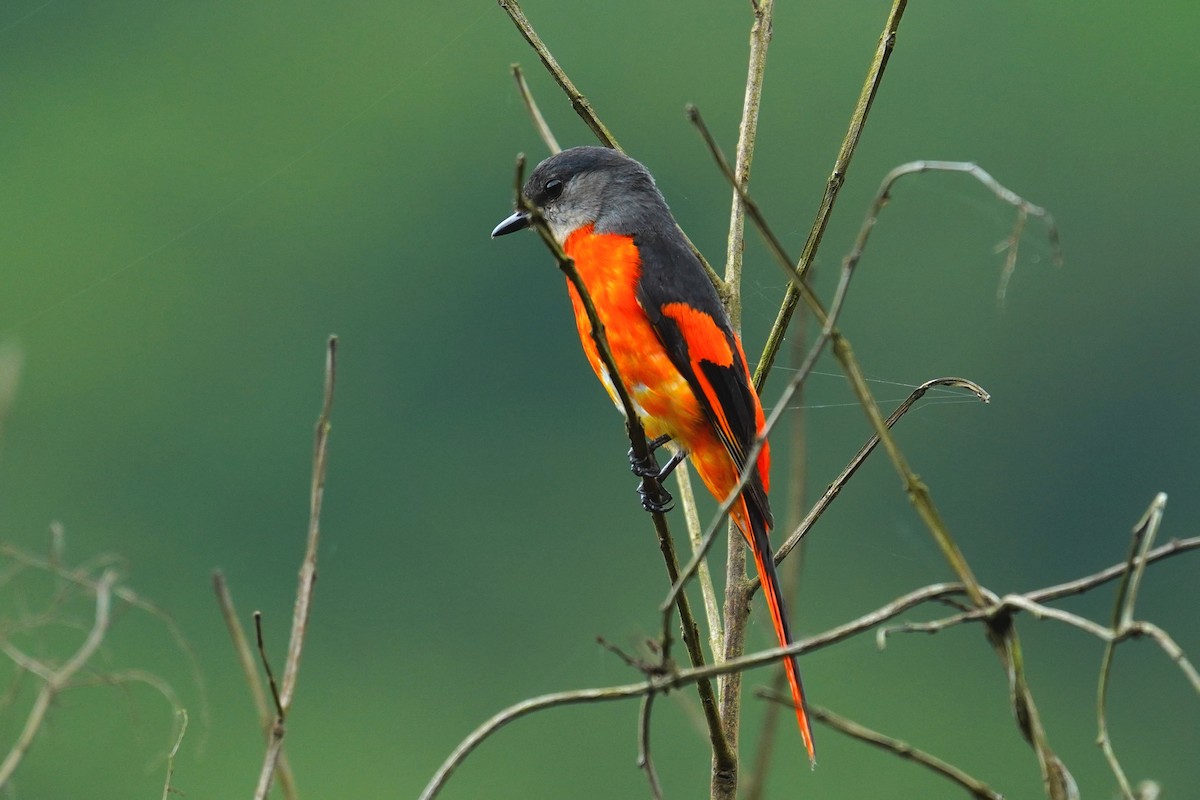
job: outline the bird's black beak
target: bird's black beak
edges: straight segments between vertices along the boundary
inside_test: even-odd
[[[524,211],[518,210],[508,217],[495,227],[490,236],[494,238],[521,230],[530,226],[530,218],[528,213]]]

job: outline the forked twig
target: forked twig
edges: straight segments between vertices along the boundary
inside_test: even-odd
[[[271,727],[269,739],[254,798],[258,800],[266,800],[278,767],[285,733],[285,723],[294,695],[317,574],[317,558],[320,533],[320,515],[325,483],[329,434],[336,376],[337,337],[331,336],[327,343],[324,390],[322,408],[315,427],[312,477],[310,491],[310,511],[305,555],[301,566],[286,661],[276,704],[277,715]]]
[[[250,690],[261,729],[268,742],[275,714],[268,705],[266,696],[248,639],[238,617],[233,599],[223,573],[218,570],[213,573],[214,591],[245,680]],[[286,800],[294,800],[298,796],[295,780],[286,751],[281,748],[276,773],[276,779]],[[277,702],[277,693],[273,692],[274,698]]]

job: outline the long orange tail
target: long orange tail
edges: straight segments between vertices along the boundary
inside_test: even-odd
[[[743,498],[739,505],[734,506],[734,520],[745,538],[752,552],[775,631],[782,646],[787,646],[793,642],[768,536],[768,527],[761,515],[752,513]],[[811,762],[815,765],[815,752],[811,728],[806,711],[803,689],[796,658],[792,656],[785,659],[784,664],[801,734]]]

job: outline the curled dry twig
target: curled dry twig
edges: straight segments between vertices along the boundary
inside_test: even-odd
[[[106,570],[95,583],[95,612],[92,627],[78,649],[59,668],[53,668],[26,655],[6,639],[3,643],[4,652],[20,666],[40,678],[42,683],[20,734],[0,765],[0,787],[6,786],[32,744],[37,732],[41,729],[51,705],[59,694],[70,686],[75,676],[89,661],[101,645],[109,629],[111,621],[110,613],[113,588],[119,578],[115,570]]]

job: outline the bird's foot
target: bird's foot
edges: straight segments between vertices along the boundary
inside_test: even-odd
[[[637,491],[641,499],[641,504],[646,511],[653,513],[666,513],[674,508],[674,500],[671,494],[658,483],[655,475],[644,476],[653,480],[648,487],[646,479],[639,483]]]

